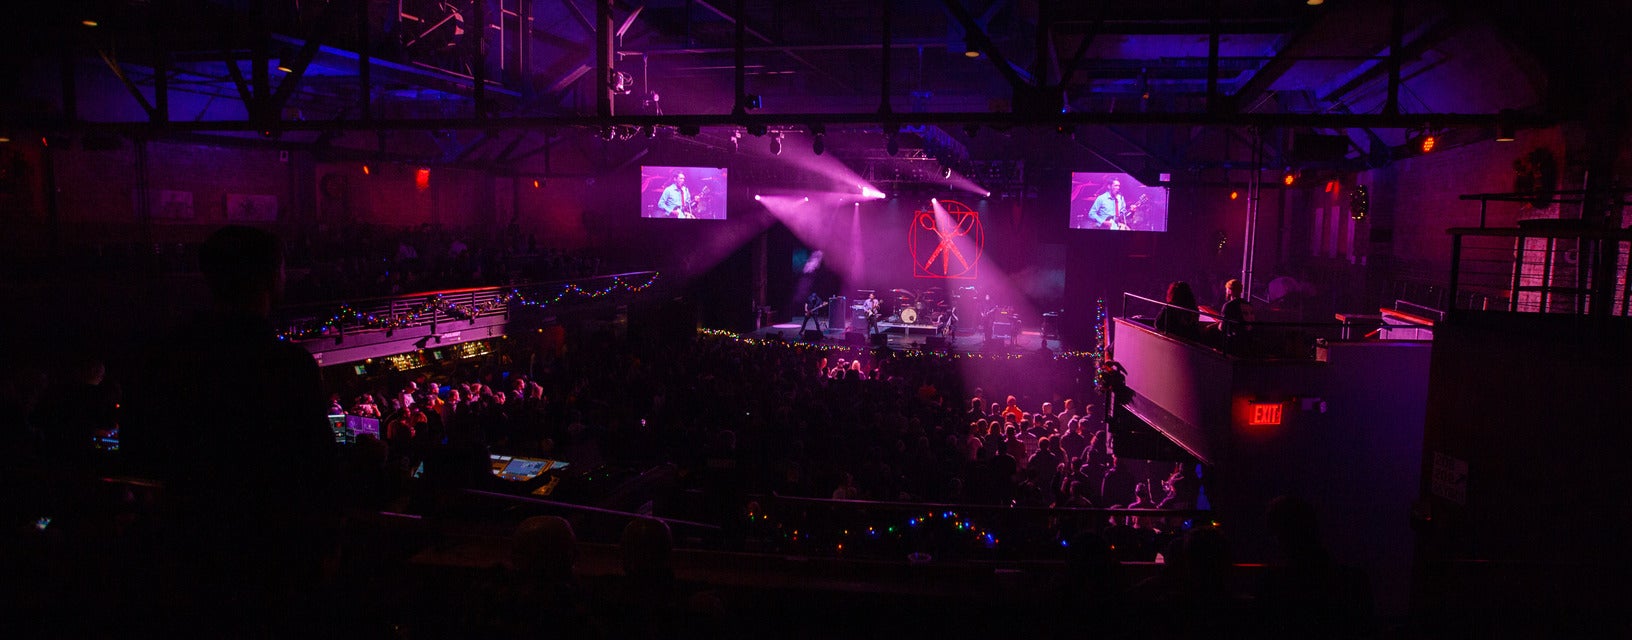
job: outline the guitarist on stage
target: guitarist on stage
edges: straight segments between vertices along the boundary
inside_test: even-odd
[[[813,324],[818,331],[822,331],[819,312],[828,306],[828,303],[823,301],[816,293],[812,292],[804,303],[804,317],[801,327],[801,332],[805,331],[807,327]]]
[[[1114,229],[1117,222],[1126,212],[1127,204],[1120,192],[1121,187],[1120,180],[1112,178],[1106,191],[1097,197],[1088,214],[1091,223],[1097,228]]]
[[[665,212],[665,217],[680,218],[695,218],[695,203],[690,191],[685,185],[686,177],[683,171],[676,171],[673,175],[673,180],[663,191],[658,201],[658,208]]]

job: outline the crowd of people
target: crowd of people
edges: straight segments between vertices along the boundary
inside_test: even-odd
[[[666,464],[701,502],[681,514],[721,532],[701,543],[729,551],[747,548],[751,496],[758,500],[889,501],[1019,507],[1173,508],[1195,506],[1199,487],[1182,464],[1153,469],[1122,458],[1094,400],[1092,361],[1046,354],[976,357],[836,349],[720,337],[595,330],[569,331],[566,345],[531,359],[498,357],[482,365],[355,380],[350,388],[325,390],[316,363],[297,346],[276,339],[267,320],[282,265],[276,237],[240,226],[213,235],[202,256],[214,310],[143,351],[128,370],[106,371],[88,364],[59,389],[7,376],[6,467],[79,478],[54,492],[20,490],[37,485],[8,482],[7,521],[52,514],[30,524],[34,532],[65,530],[78,540],[118,540],[98,547],[129,570],[121,607],[164,609],[153,624],[212,634],[308,632],[325,618],[310,586],[324,583],[342,513],[405,512],[456,520],[462,489],[492,487],[490,453],[555,458],[592,470],[607,461],[636,468]],[[1181,532],[1168,521],[1113,516],[1104,525],[1062,532],[1058,543],[1087,558],[1061,575],[1062,588],[1157,604],[1187,598],[1186,611],[1240,612],[1218,580],[1229,559],[1223,535],[1207,526]],[[533,598],[561,594],[570,635],[628,637],[597,625],[639,622],[621,613],[641,602],[663,602],[661,623],[622,628],[631,635],[666,637],[685,616],[719,610],[705,600],[674,600],[665,572],[625,565],[630,580],[589,596],[575,619],[571,593],[560,593],[562,547],[573,537],[559,521],[524,524],[518,549],[543,540],[479,600],[494,608],[433,611],[438,620],[464,620],[468,628],[528,629]],[[1105,563],[1149,559],[1116,548],[1136,538],[1144,548],[1163,548],[1178,573],[1171,583],[1117,584]],[[381,419],[381,433],[341,449],[323,416],[324,408]],[[105,473],[70,442],[121,431],[126,464]],[[1330,565],[1305,531],[1296,552],[1330,580]],[[658,555],[650,521],[637,520],[631,550]],[[55,574],[107,572],[89,555]],[[121,487],[102,503],[80,496],[110,487]],[[1282,584],[1286,599],[1299,595],[1300,578]],[[120,395],[105,378],[123,379],[130,388]],[[39,566],[18,575],[52,574],[52,566]],[[63,580],[63,593],[89,587]]]

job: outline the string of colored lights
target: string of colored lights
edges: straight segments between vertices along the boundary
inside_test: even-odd
[[[618,292],[639,293],[654,285],[659,277],[658,272],[651,272],[644,282],[634,282],[622,276],[616,276],[604,287],[597,289],[586,289],[575,283],[567,283],[554,293],[534,298],[515,288],[481,303],[454,304],[438,294],[411,309],[385,317],[360,312],[344,303],[326,320],[310,322],[304,327],[280,333],[278,337],[282,340],[303,340],[332,335],[334,331],[343,328],[351,330],[393,330],[415,325],[424,315],[439,312],[459,320],[468,320],[510,304],[538,308],[560,303],[569,299],[596,299]]]
[[[855,529],[841,529],[832,551],[836,554],[845,553],[847,543],[854,547],[855,543],[881,541],[898,542],[906,538],[908,534],[937,526],[947,526],[952,530],[966,534],[971,541],[989,550],[996,549],[1001,542],[997,532],[984,527],[952,510],[938,511],[925,511],[924,516],[912,515],[899,525],[893,520]],[[764,528],[764,532],[774,536],[778,532],[782,539],[791,542],[810,542],[813,538],[808,532],[781,522],[773,522],[771,514],[750,510],[748,517],[750,525],[757,525]]]

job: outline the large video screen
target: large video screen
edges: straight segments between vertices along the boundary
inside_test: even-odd
[[[683,219],[722,220],[727,219],[727,168],[662,166],[642,166],[641,171],[641,193],[642,217]]]
[[[1168,190],[1164,187],[1148,187],[1127,174],[1073,172],[1070,196],[1070,229],[1089,229],[1162,232],[1167,230],[1168,204]]]

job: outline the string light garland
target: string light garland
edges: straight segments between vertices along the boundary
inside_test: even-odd
[[[1000,534],[953,510],[926,510],[920,515],[915,513],[902,520],[897,516],[870,524],[841,529],[829,541],[832,555],[843,555],[847,549],[852,550],[870,545],[903,543],[911,537],[935,533],[929,530],[939,528],[959,534],[967,541],[988,550],[996,550],[1001,543]],[[774,541],[779,539],[787,543],[814,542],[812,534],[788,523],[774,521],[770,514],[757,511],[750,506],[747,516],[750,527],[758,528],[758,534]]]
[[[394,330],[413,326],[428,314],[442,313],[456,320],[472,320],[493,310],[513,304],[526,307],[541,308],[560,303],[569,299],[596,299],[618,292],[639,293],[653,286],[659,277],[658,272],[651,272],[644,282],[635,282],[620,276],[613,277],[610,283],[599,289],[586,289],[575,283],[566,284],[554,293],[533,298],[514,289],[481,303],[456,304],[447,300],[440,294],[436,294],[416,307],[385,317],[359,312],[346,303],[341,304],[333,314],[325,320],[309,322],[302,327],[279,333],[278,338],[285,341],[310,339],[333,335],[343,327],[350,330]]]

